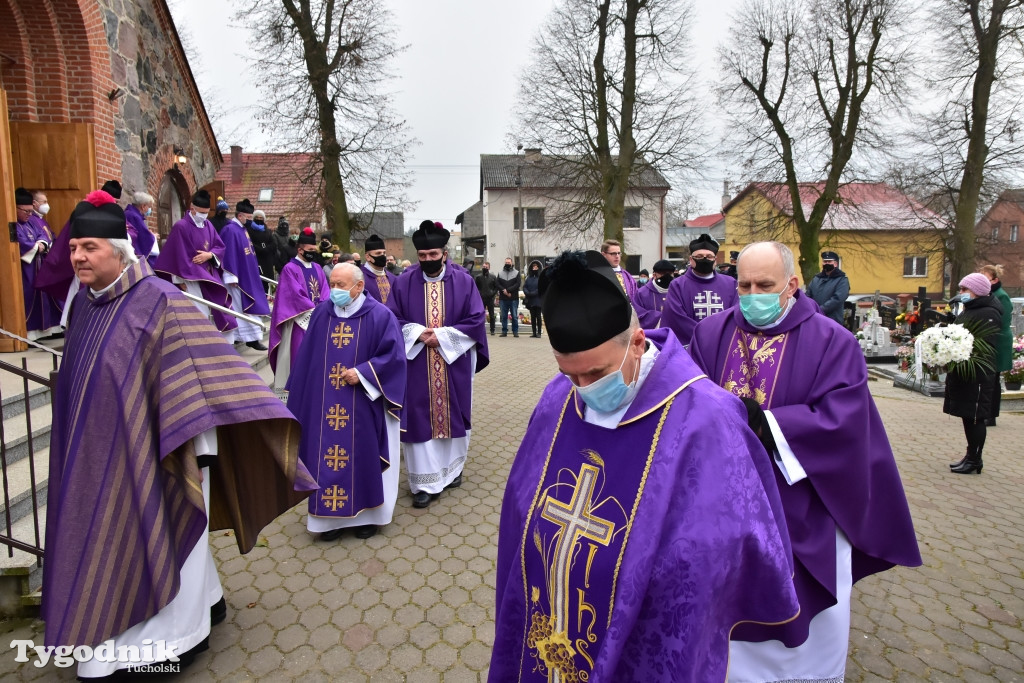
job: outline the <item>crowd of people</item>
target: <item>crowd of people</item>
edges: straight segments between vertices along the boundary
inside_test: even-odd
[[[707,234],[691,242],[688,269],[658,259],[640,284],[621,266],[622,244],[608,239],[596,251],[565,251],[549,264],[533,259],[523,276],[509,257],[495,274],[486,261],[478,274],[448,259],[449,232],[439,223],[424,220],[412,236],[418,262],[400,267],[376,234],[362,242],[363,254],[341,254],[309,228],[267,230],[264,217],[244,198],[229,218],[227,203],[200,190],[161,246],[145,225],[153,199],[140,192],[125,210],[106,186],[81,202],[56,240],[45,224],[45,196],[17,195],[24,264],[38,269],[60,247],[68,256],[65,357],[55,397],[43,602],[47,644],[136,644],[157,634],[190,662],[227,609],[206,538],[211,529],[234,528],[241,552],[250,550],[260,529],[283,510],[306,499],[308,531],[323,543],[349,532],[368,539],[394,519],[403,457],[413,507],[426,508],[463,481],[472,430],[474,376],[489,365],[497,302],[503,336],[518,337],[520,290],[530,314],[532,338],[546,337],[560,372],[545,388],[515,457],[504,494],[497,546],[496,621],[490,680],[842,680],[846,665],[853,583],[897,565],[915,567],[922,562],[896,462],[870,392],[863,355],[853,335],[835,320],[829,302],[846,298],[837,253],[823,252],[822,281],[801,290],[792,251],[778,242],[753,242],[716,268],[719,244]],[[994,417],[992,372],[953,380],[945,410],[963,417],[969,451],[953,472],[980,472],[986,418]],[[994,270],[964,277],[965,313],[1004,334]],[[280,401],[230,346],[234,341],[268,352]],[[44,310],[30,287],[39,334],[60,327],[61,305]],[[79,666],[84,679],[115,675],[124,663]],[[258,326],[225,310],[270,317],[269,349]],[[271,273],[278,279],[272,308],[263,285]],[[103,514],[82,517],[70,511],[99,506]],[[975,403],[954,400],[974,390]]]

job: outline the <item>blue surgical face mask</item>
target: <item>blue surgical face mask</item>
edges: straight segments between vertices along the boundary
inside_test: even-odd
[[[150,207],[148,207],[145,214],[145,217],[150,217],[152,213],[152,208]]]
[[[622,370],[625,360],[629,353],[629,345],[619,369],[584,387],[574,385],[581,398],[587,406],[598,412],[607,413],[613,412],[620,407],[635,394],[636,385],[635,381],[628,385],[624,382]]]
[[[741,312],[744,318],[752,325],[756,327],[762,327],[776,321],[782,313],[782,307],[780,301],[780,293],[761,293],[741,295],[739,299]]]
[[[349,290],[337,289],[331,288],[330,293],[331,299],[334,305],[342,308],[349,304],[352,300]]]

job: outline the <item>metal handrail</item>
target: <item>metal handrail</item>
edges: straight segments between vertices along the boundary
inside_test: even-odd
[[[265,277],[261,275],[260,278],[263,281],[274,286],[278,286],[278,281],[276,281],[270,278]]]
[[[62,353],[38,343],[6,330],[0,327],[0,333],[7,336],[27,344],[33,347],[50,353],[58,357],[62,357]]]
[[[231,315],[257,326],[264,332],[268,330],[268,325],[258,318],[241,313],[189,293],[182,290],[181,293],[187,298],[195,302],[202,304],[220,312]]]

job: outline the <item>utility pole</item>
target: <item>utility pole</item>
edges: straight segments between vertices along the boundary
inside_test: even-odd
[[[525,268],[525,253],[524,238],[526,223],[526,217],[523,210],[522,199],[522,169],[523,159],[519,158],[517,165],[517,175],[516,182],[518,198],[519,231],[518,246],[519,257],[517,267],[522,272]],[[519,144],[516,152],[522,152],[523,146]]]

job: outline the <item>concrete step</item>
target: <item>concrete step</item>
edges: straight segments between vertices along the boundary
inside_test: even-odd
[[[48,401],[31,410],[28,414],[28,420],[24,413],[19,414],[3,420],[2,427],[3,457],[7,465],[10,466],[26,457],[29,452],[28,425],[31,420],[32,434],[31,447],[37,454],[49,447],[52,416],[52,404]]]
[[[49,449],[45,448],[36,452],[33,458],[24,457],[13,463],[8,463],[6,467],[6,499],[0,496],[0,533],[4,533],[7,504],[9,502],[11,518],[16,521],[31,513],[33,505],[32,497],[33,469],[36,495],[36,499],[39,504],[45,504],[48,483],[49,459]],[[15,535],[16,540],[26,540]]]
[[[25,409],[24,394],[22,389],[19,393],[9,396],[5,395],[0,403],[0,415],[4,421],[25,413]],[[29,401],[29,406],[31,410],[50,403],[51,399],[51,393],[48,387],[40,386],[30,382]]]
[[[40,603],[39,596],[43,573],[41,563],[36,555],[4,545],[0,543],[0,616],[27,616],[36,614]],[[12,538],[26,542],[35,544],[35,531],[33,517],[29,514],[12,525]],[[46,505],[39,509],[39,537],[41,546],[45,535]],[[5,534],[6,526],[1,524],[0,534]]]

